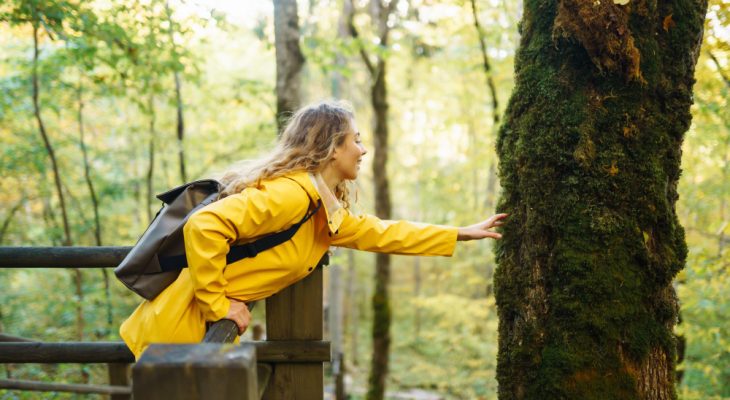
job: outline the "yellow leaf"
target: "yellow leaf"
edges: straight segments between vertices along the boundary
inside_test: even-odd
[[[623,5],[624,5],[628,4],[630,0],[613,0],[614,4]]]

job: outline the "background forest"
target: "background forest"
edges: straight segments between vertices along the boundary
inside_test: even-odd
[[[237,161],[253,158],[272,147],[278,137],[273,4],[263,1],[38,1],[7,0],[0,5],[0,246],[128,246],[134,244],[160,206],[153,196],[185,181],[219,175]],[[387,60],[390,141],[388,170],[394,218],[455,225],[470,224],[493,213],[499,186],[494,146],[500,119],[513,84],[513,57],[518,44],[522,3],[503,0],[400,0],[386,22],[390,32],[386,46],[378,38],[378,25],[367,2],[330,0],[298,1],[300,44],[305,60],[301,86],[304,102],[340,97],[352,103],[364,142],[371,150],[374,114],[370,104],[371,74],[360,52]],[[730,399],[730,251],[730,0],[711,0],[694,88],[693,124],[685,137],[678,211],[690,250],[687,265],[674,282],[681,302],[681,321],[676,330],[686,339],[678,391],[683,399]],[[393,257],[390,288],[393,319],[388,390],[392,398],[411,398],[417,390],[448,398],[496,398],[497,317],[491,283],[494,265],[490,242],[460,244],[453,258]],[[141,300],[104,270],[22,270],[0,269],[0,332],[46,341],[119,340],[118,327]],[[326,285],[325,302],[332,298],[332,286],[342,289],[342,335],[349,390],[357,399],[365,394],[371,352],[372,298],[375,256],[336,249],[325,279],[339,272],[334,286]],[[2,365],[2,377],[69,382],[105,382],[104,366]],[[355,209],[359,212],[374,212],[372,152],[365,157]],[[0,391],[1,399],[34,398],[38,394]],[[353,36],[346,26],[350,15],[359,35]],[[44,17],[36,20],[33,5],[42,8]],[[261,322],[261,306],[253,314]],[[48,394],[48,398],[74,397]]]

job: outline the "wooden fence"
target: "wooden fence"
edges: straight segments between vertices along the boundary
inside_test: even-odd
[[[232,321],[220,320],[213,325],[200,345],[152,345],[135,365],[133,356],[123,342],[72,342],[50,343],[8,335],[0,335],[0,363],[104,363],[108,365],[109,385],[84,385],[0,379],[0,389],[51,391],[108,394],[113,400],[134,398],[138,400],[164,398],[186,399],[203,398],[207,399],[230,398],[232,392],[242,399],[323,399],[323,363],[330,361],[330,343],[323,340],[322,269],[317,267],[308,277],[266,300],[266,318],[267,340],[244,343],[237,345],[228,344],[237,336],[237,328]],[[0,247],[0,268],[115,268],[129,251],[131,247]],[[130,387],[130,364],[132,375]]]

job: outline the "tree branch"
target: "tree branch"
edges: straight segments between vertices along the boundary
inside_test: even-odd
[[[484,71],[486,76],[488,86],[492,99],[492,109],[494,126],[499,125],[500,117],[498,110],[498,102],[496,90],[487,52],[486,45],[483,32],[478,18],[478,14],[476,6],[476,0],[471,0],[471,3],[474,20],[474,26],[476,30],[480,46]]]
[[[369,56],[365,50],[360,40],[360,36],[354,24],[354,5],[352,4],[352,0],[344,0],[344,7],[343,12],[345,16],[347,27],[351,37],[358,41],[359,52],[367,69],[371,76],[375,77],[376,73],[375,68],[372,63]]]
[[[730,89],[730,78],[724,74],[723,70],[718,60],[712,52],[708,50],[707,53],[711,59],[714,63],[720,75],[729,89]]]

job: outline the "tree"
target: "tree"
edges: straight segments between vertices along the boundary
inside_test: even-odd
[[[386,166],[388,158],[388,104],[386,74],[386,59],[383,54],[379,54],[374,62],[360,41],[360,54],[370,76],[371,86],[370,98],[374,116],[374,145],[373,168],[376,216],[385,219],[390,219],[392,210]],[[369,399],[384,399],[390,348],[390,329],[391,315],[388,288],[390,280],[391,257],[387,254],[376,254],[375,291],[372,298],[373,316],[373,347],[367,397]],[[371,16],[377,32],[377,40],[381,51],[388,48],[388,40],[390,31],[389,18],[393,15],[398,1],[394,0],[384,5],[381,0],[371,1]],[[353,12],[349,17],[350,34],[355,38],[360,38],[353,21]],[[352,11],[353,7],[347,8]]]
[[[497,375],[500,399],[600,398],[605,399],[674,399],[676,340],[672,331],[679,310],[671,279],[683,268],[687,250],[675,209],[683,137],[690,124],[694,70],[702,37],[707,1],[676,0],[658,3],[641,0],[588,1],[562,0],[546,2],[526,2],[516,63],[516,83],[498,139],[499,173],[503,189],[498,210],[512,214],[496,251],[498,266],[494,283],[499,315],[499,350]]]
[[[281,131],[285,122],[292,112],[301,106],[301,73],[305,60],[299,45],[299,27],[296,0],[274,0],[274,7],[276,64],[277,122],[278,131]]]

